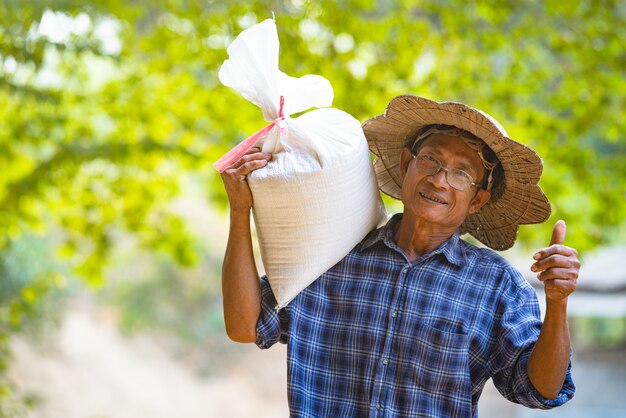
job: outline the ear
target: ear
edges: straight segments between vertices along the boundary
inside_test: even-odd
[[[469,213],[475,213],[485,205],[489,200],[491,196],[490,192],[486,190],[482,189],[478,189],[478,191],[474,197],[470,205]]]
[[[413,154],[411,152],[408,148],[403,148],[400,155],[400,172],[403,179],[408,171],[408,167],[410,163],[413,158]]]

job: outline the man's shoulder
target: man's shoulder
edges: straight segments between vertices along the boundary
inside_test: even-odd
[[[462,239],[459,242],[466,256],[470,261],[483,263],[487,263],[499,266],[506,267],[511,266],[509,262],[503,257],[498,253],[491,249],[486,247],[480,247],[476,245]]]
[[[390,227],[388,223],[378,227],[372,230],[368,233],[363,238],[352,250],[352,252],[366,251],[371,247],[376,247],[376,244],[384,242],[387,231]]]
[[[459,240],[462,246],[465,254],[468,265],[477,269],[488,269],[495,272],[499,275],[508,277],[514,283],[518,286],[526,286],[528,283],[519,270],[509,261],[500,254],[489,248],[477,246],[464,240]]]
[[[368,266],[385,264],[395,257],[393,255],[394,251],[389,246],[385,244],[385,225],[369,232],[364,238],[345,255],[334,265],[323,274],[323,276],[344,275],[349,272],[365,268]]]

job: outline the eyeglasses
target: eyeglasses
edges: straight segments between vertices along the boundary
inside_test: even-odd
[[[455,189],[461,191],[467,191],[473,186],[479,188],[483,188],[483,186],[473,181],[472,177],[465,171],[458,169],[450,169],[443,167],[441,162],[432,156],[426,155],[413,155],[416,161],[416,168],[419,172],[430,176],[434,176],[442,170],[445,172],[446,179],[449,185]]]

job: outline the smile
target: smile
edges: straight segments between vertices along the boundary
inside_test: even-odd
[[[433,196],[420,192],[419,195],[423,198],[430,201],[440,204],[447,204],[446,202],[439,199]]]

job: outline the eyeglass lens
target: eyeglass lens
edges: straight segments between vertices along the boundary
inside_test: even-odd
[[[433,157],[427,156],[420,156],[416,158],[416,168],[422,173],[428,175],[435,175],[441,170],[445,170],[446,179],[449,185],[454,188],[461,191],[467,191],[473,183],[469,175],[464,171],[456,169],[448,169],[442,166],[442,163]]]

